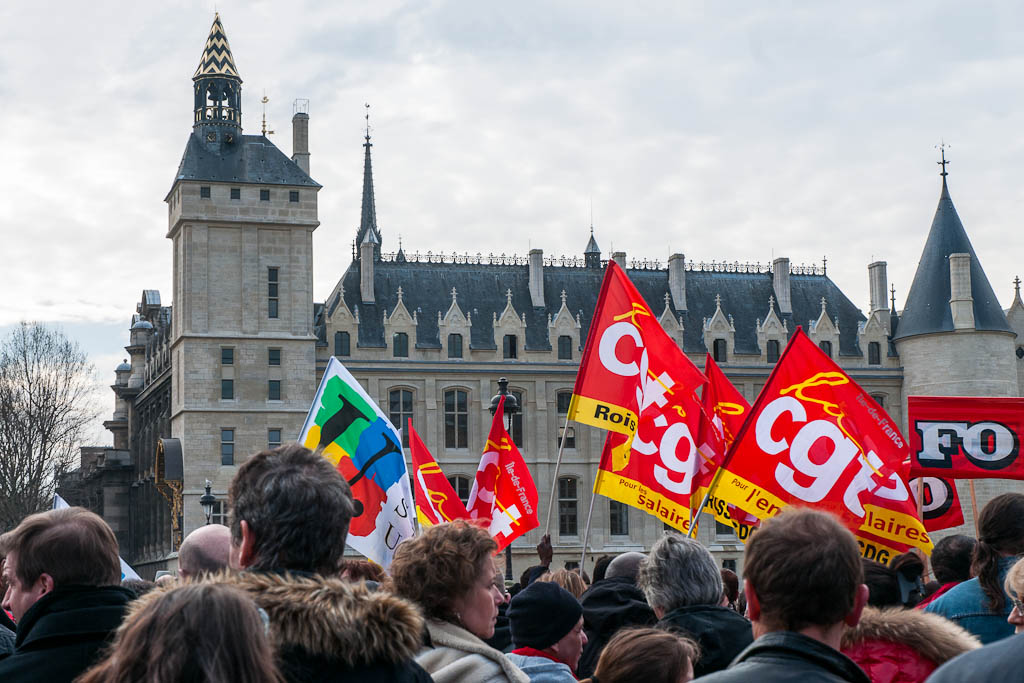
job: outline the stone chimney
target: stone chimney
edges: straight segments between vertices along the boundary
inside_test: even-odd
[[[786,257],[778,257],[773,260],[772,268],[773,278],[773,286],[779,309],[782,314],[792,314],[792,300],[790,282],[790,260]]]
[[[374,230],[367,230],[363,240],[359,248],[360,252],[360,285],[361,301],[364,303],[375,303],[374,282],[374,250],[378,242]]]
[[[685,275],[685,255],[677,253],[671,255],[668,260],[668,268],[669,288],[672,298],[674,307],[678,311],[683,311],[687,310],[686,298]]]
[[[308,176],[310,173],[309,130],[308,100],[300,100],[296,99],[293,106],[294,112],[292,122],[293,144],[293,152],[292,159]]]
[[[612,254],[612,258],[624,271],[626,268],[626,253],[622,251],[617,251]]]
[[[971,257],[969,253],[954,253],[949,256],[951,298],[950,303],[954,329],[975,329],[975,324],[971,280]]]
[[[889,305],[888,298],[887,265],[886,261],[877,261],[872,263],[868,266],[869,274],[870,306],[870,312],[883,311],[888,311]]]
[[[539,249],[531,249],[529,252],[529,290],[533,307],[545,307],[544,290],[543,267],[543,250]]]

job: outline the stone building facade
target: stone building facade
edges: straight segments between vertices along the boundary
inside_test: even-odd
[[[581,257],[553,257],[536,248],[526,256],[389,252],[377,220],[369,134],[364,138],[361,222],[353,243],[353,261],[324,302],[314,302],[312,233],[317,227],[317,183],[311,179],[307,113],[299,107],[293,120],[293,155],[287,158],[267,137],[241,134],[240,79],[218,16],[194,78],[195,117],[181,165],[166,198],[173,255],[173,308],[141,304],[132,322],[131,362],[117,370],[113,452],[128,452],[137,488],[148,486],[155,438],[178,439],[184,458],[182,534],[205,522],[198,502],[206,479],[222,502],[237,466],[248,454],[296,437],[328,358],[337,355],[399,427],[409,418],[462,497],[467,497],[491,418],[487,408],[503,376],[523,407],[511,430],[536,479],[542,524],[552,503],[552,537],[558,562],[579,560],[604,432],[564,421],[605,262],[592,228]],[[824,266],[797,266],[780,257],[769,264],[697,263],[672,253],[665,262],[629,261],[623,252],[613,253],[667,330],[698,368],[710,352],[747,399],[753,402],[796,326],[801,326],[905,428],[906,396],[916,394],[1019,395],[1024,371],[1024,307],[1018,294],[1008,314],[1000,309],[954,209],[944,179],[940,203],[922,262],[901,315],[889,293],[885,261],[869,264],[870,303],[865,314],[830,280]],[[660,520],[599,496],[594,502],[586,566],[600,554],[647,549],[665,529]],[[150,512],[130,544],[129,561],[157,562],[159,554],[174,550],[167,512]],[[723,564],[741,569],[742,546],[731,531],[706,516],[697,535]],[[513,569],[517,573],[533,563],[541,528],[513,543]],[[563,433],[567,444],[557,478],[553,469]],[[156,544],[147,540],[151,524],[165,524]],[[1003,483],[982,489],[987,496],[1010,485]],[[224,520],[222,503],[215,512],[216,521]]]

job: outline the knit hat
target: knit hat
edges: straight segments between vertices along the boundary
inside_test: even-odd
[[[540,650],[550,647],[567,635],[577,624],[583,613],[579,601],[570,593],[555,583],[547,582],[534,582],[520,592],[512,599],[507,612],[510,623],[512,639],[517,648],[530,647]]]

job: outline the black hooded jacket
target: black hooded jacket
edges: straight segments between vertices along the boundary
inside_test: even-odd
[[[580,679],[592,676],[602,650],[614,634],[623,627],[653,625],[657,620],[642,591],[636,587],[634,581],[626,577],[616,577],[595,582],[581,597],[584,620],[584,630],[588,639],[577,668],[577,674]]]
[[[700,650],[700,656],[694,668],[695,678],[727,668],[734,658],[753,642],[751,622],[730,608],[708,605],[698,605],[678,608],[668,613],[658,622],[658,626],[690,637],[698,643]]]

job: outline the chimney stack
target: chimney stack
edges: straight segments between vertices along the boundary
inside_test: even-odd
[[[544,292],[543,267],[543,250],[539,249],[531,249],[529,252],[529,290],[533,307],[545,307]]]
[[[674,307],[678,311],[687,311],[685,280],[685,255],[677,253],[671,255],[668,260],[668,266],[669,288],[672,298]]]
[[[773,260],[772,268],[773,280],[773,286],[779,309],[782,314],[792,314],[792,300],[790,282],[790,260],[786,257],[778,257]]]
[[[884,261],[876,261],[869,265],[870,312],[883,311],[888,311],[887,263]]]
[[[950,304],[954,329],[975,329],[975,324],[971,280],[971,257],[969,253],[953,253],[949,257],[951,299]]]
[[[374,280],[374,260],[375,246],[379,243],[376,237],[375,233],[372,229],[367,231],[359,248],[360,252],[360,285],[361,301],[364,303],[375,303]]]
[[[293,152],[292,159],[308,176],[310,172],[309,131],[308,99],[296,99],[293,105],[294,112],[292,121],[293,143]]]
[[[622,251],[617,251],[612,254],[612,258],[624,271],[626,268],[626,253]]]

